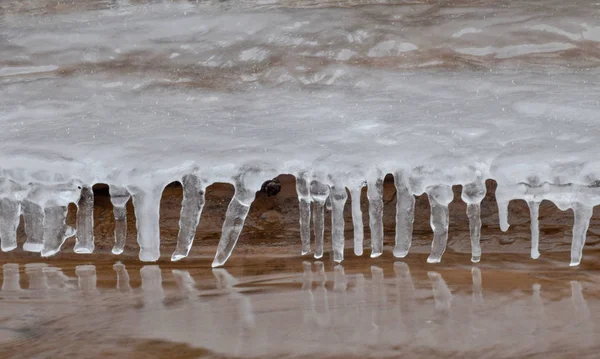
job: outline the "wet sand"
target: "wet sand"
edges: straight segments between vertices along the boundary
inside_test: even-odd
[[[286,357],[455,357],[500,358],[595,357],[598,347],[597,313],[600,309],[600,284],[597,264],[584,264],[579,268],[569,268],[560,254],[550,254],[534,262],[523,255],[497,255],[475,266],[468,265],[460,255],[448,254],[441,265],[425,265],[425,255],[415,255],[402,262],[387,254],[376,260],[351,257],[341,266],[327,260],[314,262],[300,257],[281,259],[253,257],[233,258],[226,268],[210,269],[208,259],[184,264],[163,263],[144,265],[136,261],[98,261],[2,262],[2,288],[0,292],[0,357],[19,357],[229,357],[273,358]],[[588,254],[598,263],[600,253]]]

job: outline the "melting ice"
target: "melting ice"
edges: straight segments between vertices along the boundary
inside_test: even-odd
[[[397,196],[394,256],[403,257],[410,253],[415,195],[427,194],[431,207],[432,247],[428,262],[440,262],[447,245],[452,185],[462,185],[470,226],[473,263],[481,259],[481,206],[487,178],[496,180],[501,229],[508,229],[507,208],[512,199],[526,200],[531,214],[531,257],[539,257],[538,208],[544,199],[574,213],[571,266],[580,262],[593,207],[600,203],[598,121],[600,110],[597,87],[598,7],[592,4],[573,5],[547,1],[534,10],[518,1],[506,9],[480,3],[468,7],[422,4],[357,6],[312,8],[301,2],[253,6],[244,2],[230,7],[211,3],[129,4],[126,0],[108,8],[101,6],[40,14],[25,7],[2,6],[0,16],[0,237],[3,252],[16,248],[16,229],[22,214],[27,239],[22,249],[50,256],[58,252],[68,238],[75,236],[75,253],[93,253],[93,184],[108,183],[115,216],[115,255],[123,251],[126,229],[126,201],[133,199],[141,261],[156,261],[160,256],[159,208],[162,191],[172,181],[181,181],[184,191],[177,245],[172,261],[188,256],[205,202],[204,189],[214,182],[234,183],[235,193],[228,208],[213,266],[222,266],[233,251],[260,183],[284,172],[297,177],[301,252],[320,258],[324,251],[324,210],[331,206],[333,259],[342,262],[345,248],[343,209],[349,199],[352,207],[354,255],[363,255],[364,231],[359,196],[362,187],[367,189],[371,258],[383,254],[382,179],[390,172],[394,177]],[[69,203],[78,204],[77,229],[64,224]]]

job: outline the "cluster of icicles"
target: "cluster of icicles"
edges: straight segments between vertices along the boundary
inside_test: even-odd
[[[56,254],[67,238],[76,235],[75,253],[92,253],[94,249],[93,220],[94,197],[91,186],[81,186],[70,184],[49,186],[33,185],[24,188],[13,181],[5,179],[0,183],[0,237],[2,251],[11,251],[17,246],[16,231],[22,214],[27,239],[23,246],[25,251],[40,252],[44,258]],[[571,184],[558,185],[533,181],[511,185],[498,184],[496,197],[499,209],[500,227],[505,232],[508,228],[508,202],[513,199],[523,199],[529,204],[531,218],[531,258],[539,257],[538,211],[541,200],[551,200],[561,210],[574,209],[574,221],[571,254],[571,267],[580,263],[593,207],[590,203],[597,195],[597,187]],[[311,252],[310,216],[314,227],[314,258],[322,258],[324,249],[324,208],[331,205],[333,260],[339,263],[344,259],[344,207],[348,197],[346,186],[331,178],[326,181],[301,173],[295,178],[299,202],[301,246],[303,255]],[[447,245],[449,217],[448,206],[453,199],[452,185],[415,186],[412,179],[400,172],[393,175],[397,194],[394,256],[401,258],[407,255],[411,245],[414,216],[415,195],[427,194],[430,202],[433,237],[431,251],[427,260],[430,264],[440,262]],[[118,254],[123,252],[127,230],[125,205],[131,197],[135,210],[138,242],[140,249],[139,258],[143,261],[157,261],[160,256],[159,206],[164,186],[122,186],[110,185],[109,190],[115,218],[115,243],[111,253]],[[354,232],[354,253],[358,256],[362,255],[364,234],[360,198],[362,188],[366,186],[369,205],[369,224],[371,236],[371,258],[382,255],[384,238],[383,223],[383,174],[349,188],[350,196],[355,200],[351,201]],[[222,266],[231,255],[242,229],[248,212],[262,181],[255,175],[239,175],[234,181],[235,193],[228,207],[213,267]],[[182,177],[183,197],[176,248],[171,258],[174,262],[188,256],[205,201],[205,188],[209,183],[196,174],[189,174]],[[481,229],[480,204],[486,193],[485,179],[479,175],[474,182],[463,184],[461,198],[467,205],[467,214],[469,219],[473,262],[478,262],[481,256],[480,239]],[[65,224],[68,204],[77,202],[77,231]]]

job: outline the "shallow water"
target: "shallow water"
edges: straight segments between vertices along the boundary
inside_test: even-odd
[[[166,262],[142,266],[138,263],[68,261],[43,263],[2,263],[3,282],[0,294],[0,356],[27,357],[115,356],[120,357],[319,357],[421,357],[426,355],[472,357],[593,357],[598,348],[597,338],[600,332],[596,325],[600,304],[600,283],[598,276],[597,253],[589,254],[595,258],[578,268],[569,268],[561,257],[569,254],[556,253],[534,261],[523,255],[498,255],[476,266],[466,265],[463,257],[448,254],[443,265],[426,265],[423,255],[413,255],[405,261],[397,261],[388,255],[376,260],[352,257],[341,266],[328,261],[306,261],[302,258],[276,259],[254,258],[233,259],[227,268],[209,269],[209,261],[198,261],[184,266]]]

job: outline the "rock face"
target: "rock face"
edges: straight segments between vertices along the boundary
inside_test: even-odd
[[[233,255],[286,256],[296,256],[301,253],[298,203],[294,176],[282,175],[277,178],[281,187],[276,195],[270,196],[262,191],[257,193]],[[511,201],[509,209],[510,229],[505,233],[499,230],[497,207],[494,199],[495,182],[487,181],[487,194],[481,205],[482,235],[482,260],[494,253],[527,253],[530,248],[530,226],[529,210],[525,201]],[[137,258],[139,248],[136,242],[135,217],[131,200],[127,204],[128,215],[127,238],[124,252],[118,257],[113,257],[110,253],[114,243],[114,219],[107,185],[95,185],[94,189],[95,195],[94,218],[95,257],[126,258]],[[208,187],[201,221],[188,259],[214,256],[228,204],[233,194],[233,187],[228,184],[217,183]],[[570,251],[572,211],[563,212],[548,202],[542,202],[539,212],[540,232],[540,251],[543,258],[545,251]],[[161,259],[168,259],[176,245],[182,196],[182,189],[180,183],[172,183],[163,192],[160,211]],[[468,264],[470,251],[469,226],[465,205],[460,198],[461,186],[454,186],[454,199],[450,205],[450,217],[448,251],[463,253]],[[433,234],[430,225],[430,212],[428,198],[424,195],[416,198],[413,244],[409,253],[429,253]],[[384,255],[391,255],[394,242],[396,194],[392,177],[388,175],[384,183]],[[344,207],[346,256],[352,256],[353,239],[350,195]],[[365,256],[370,253],[370,237],[368,221],[368,204],[365,187],[362,193],[361,203],[365,233]],[[19,249],[1,255],[6,258],[35,258],[39,254],[24,252],[20,249],[25,239],[22,220],[18,230]],[[584,252],[597,247],[599,242],[598,219],[596,214],[592,219]],[[325,234],[325,245],[326,257],[331,248],[331,213],[326,209]],[[73,256],[73,240],[68,240],[58,258],[68,258]],[[74,225],[76,221],[76,206],[70,205],[66,223]],[[314,236],[311,232],[312,247],[314,251]]]

